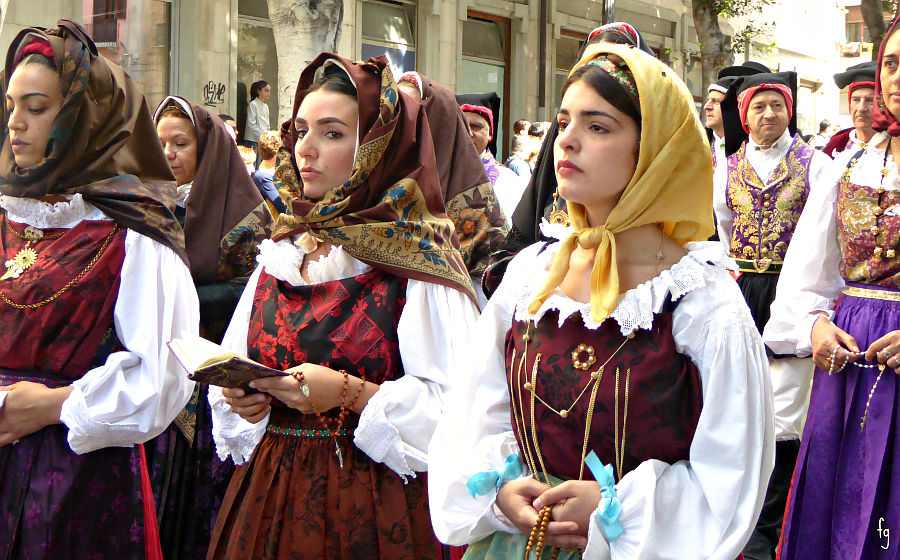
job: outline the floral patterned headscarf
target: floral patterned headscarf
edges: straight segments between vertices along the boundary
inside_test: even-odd
[[[173,213],[176,197],[174,179],[156,135],[154,123],[139,87],[121,68],[99,55],[95,45],[79,25],[69,20],[60,20],[55,29],[29,28],[21,31],[11,43],[7,55],[1,95],[7,90],[10,77],[24,50],[33,42],[47,43],[52,51],[54,65],[58,70],[64,98],[62,107],[54,122],[45,156],[41,162],[27,168],[17,167],[12,151],[7,126],[9,116],[2,104],[3,147],[0,153],[0,192],[7,196],[39,198],[52,194],[81,194],[83,198],[122,226],[136,231],[170,247],[186,261],[183,232]]]
[[[399,276],[427,281],[458,289],[476,301],[469,274],[460,250],[453,223],[446,215],[437,172],[431,135],[424,108],[407,96],[400,96],[386,58],[380,57],[357,63],[330,53],[321,53],[301,74],[294,103],[292,117],[282,135],[285,150],[289,153],[293,173],[282,174],[282,180],[293,180],[295,184],[286,186],[295,194],[290,203],[292,215],[280,215],[273,234],[276,240],[306,231],[337,245],[361,261]],[[319,200],[315,201],[302,196],[302,186],[294,154],[297,135],[293,124],[307,88],[313,83],[319,69],[328,64],[336,64],[347,73],[357,88],[359,115],[359,144],[350,178],[341,185],[336,185]]]

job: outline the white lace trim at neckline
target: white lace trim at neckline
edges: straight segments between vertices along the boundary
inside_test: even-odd
[[[625,292],[610,316],[619,326],[623,337],[638,329],[648,330],[652,328],[654,315],[659,313],[670,296],[674,302],[691,292],[707,285],[710,268],[728,262],[718,242],[698,242],[685,245],[690,252],[670,268],[652,279]],[[547,311],[559,310],[558,324],[560,328],[568,317],[580,312],[585,327],[596,331],[604,321],[596,322],[591,317],[590,303],[579,302],[568,297],[558,288],[552,293],[534,316],[528,313],[527,308],[546,279],[546,274],[529,275],[534,279],[527,283],[516,303],[514,316],[516,320],[539,320]],[[536,271],[543,271],[555,255],[557,247],[556,242],[543,250],[536,263]]]
[[[287,282],[294,286],[302,286],[307,285],[300,272],[304,257],[307,253],[288,239],[284,239],[277,242],[268,239],[260,242],[257,262],[264,267],[265,272],[279,280]],[[309,262],[307,269],[307,274],[310,280],[309,285],[348,278],[369,272],[373,268],[349,254],[339,245],[333,245],[328,254],[320,257],[316,260]]]
[[[37,199],[16,197],[0,195],[0,207],[6,210],[8,218],[13,222],[24,223],[40,229],[71,228],[84,220],[105,220],[109,219],[104,213],[92,205],[84,201],[82,195],[78,193],[71,196],[70,200],[65,202],[49,203]]]
[[[876,146],[885,139],[878,136],[885,133],[878,133],[867,145],[851,172],[850,181],[855,184],[861,184],[873,186],[880,184],[887,190],[894,191],[900,190],[900,172],[892,154],[888,154],[886,165],[888,172],[884,177],[883,182],[881,173],[885,163],[885,149]]]

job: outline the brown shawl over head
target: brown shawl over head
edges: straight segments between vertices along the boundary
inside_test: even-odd
[[[222,120],[204,108],[179,97],[169,96],[159,104],[153,119],[158,122],[163,111],[172,104],[180,107],[193,122],[197,138],[197,161],[196,174],[185,207],[186,212],[184,225],[185,241],[193,278],[197,285],[205,285],[247,275],[253,269],[256,245],[268,236],[271,218],[258,189],[250,178],[236,145]]]
[[[469,134],[464,117],[452,91],[425,76],[416,73],[421,89],[422,99],[432,136],[438,173],[448,216],[454,223],[464,258],[471,274],[480,275],[484,270],[491,254],[503,244],[507,231],[506,221],[498,203],[481,161]]]
[[[452,221],[445,214],[441,186],[437,173],[431,135],[424,108],[405,95],[400,96],[395,81],[384,57],[373,58],[364,63],[355,63],[331,53],[322,53],[302,72],[297,89],[291,121],[283,129],[283,143],[290,156],[292,173],[281,174],[282,181],[294,179],[294,185],[284,185],[296,194],[290,204],[293,216],[281,215],[276,224],[275,238],[281,238],[307,230],[342,247],[354,257],[399,276],[432,282],[458,289],[475,299],[469,275],[462,257]],[[359,103],[359,145],[350,179],[341,185],[336,185],[317,202],[303,197],[294,155],[296,136],[294,121],[306,90],[314,81],[317,71],[327,64],[336,64],[346,71],[357,88]]]
[[[56,29],[31,28],[21,31],[12,42],[7,54],[1,94],[5,95],[18,53],[31,41],[47,41],[51,46],[63,89],[64,103],[54,123],[44,160],[26,169],[16,167],[7,127],[9,115],[2,104],[3,145],[0,154],[0,192],[8,196],[38,198],[53,194],[82,194],[83,198],[122,226],[136,231],[168,246],[186,260],[183,232],[173,214],[176,196],[173,177],[162,150],[145,100],[138,87],[122,69],[99,55],[94,44],[79,25],[68,20],[60,20]]]

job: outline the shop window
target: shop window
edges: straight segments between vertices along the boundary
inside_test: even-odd
[[[361,32],[361,59],[365,60],[385,54],[395,74],[416,70],[416,5],[407,3],[380,1],[364,1],[361,6],[360,28]]]
[[[122,67],[141,87],[152,110],[168,94],[171,59],[171,3],[163,0],[84,0],[82,7],[82,23],[102,54]]]
[[[499,18],[482,14],[474,14],[470,13],[468,19],[463,22],[462,45],[462,59],[458,67],[458,78],[456,94],[484,93],[495,92],[501,99],[499,122],[495,123],[498,151],[504,151],[500,147],[505,146],[504,140],[505,124],[508,119],[508,107],[509,81],[508,65],[509,21],[504,18]],[[501,153],[497,153],[496,157],[502,161]]]
[[[271,85],[271,96],[267,102],[270,116],[270,127],[277,130],[280,125],[279,118],[279,102],[278,59],[273,31],[269,16],[267,0],[239,0],[238,4],[236,113],[234,117],[242,135],[245,127],[247,106],[250,100],[250,87],[255,81],[264,80]]]
[[[862,23],[848,23],[846,26],[847,43],[851,43],[860,42],[861,36],[861,31]]]
[[[562,90],[569,73],[578,61],[582,43],[586,40],[586,35],[563,30],[560,38],[556,40],[556,48],[554,74],[554,103],[551,110],[553,114],[561,106]]]

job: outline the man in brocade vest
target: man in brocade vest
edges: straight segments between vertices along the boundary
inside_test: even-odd
[[[833,75],[835,83],[840,89],[848,88],[849,111],[853,124],[852,128],[845,129],[833,135],[823,151],[829,156],[846,164],[853,155],[864,149],[877,132],[873,129],[874,122],[872,116],[875,103],[875,79],[877,62],[871,61],[849,67],[846,71]]]
[[[738,78],[730,87],[721,104],[725,133],[726,164],[716,168],[714,202],[720,238],[740,274],[737,280],[761,334],[769,318],[783,259],[811,188],[821,184],[820,179],[832,161],[807,145],[796,132],[797,77],[795,72],[757,74]],[[774,393],[776,446],[776,462],[759,519],[743,554],[749,560],[774,559],[790,484],[799,449],[808,403],[814,366],[810,359],[776,355],[767,349]]]

